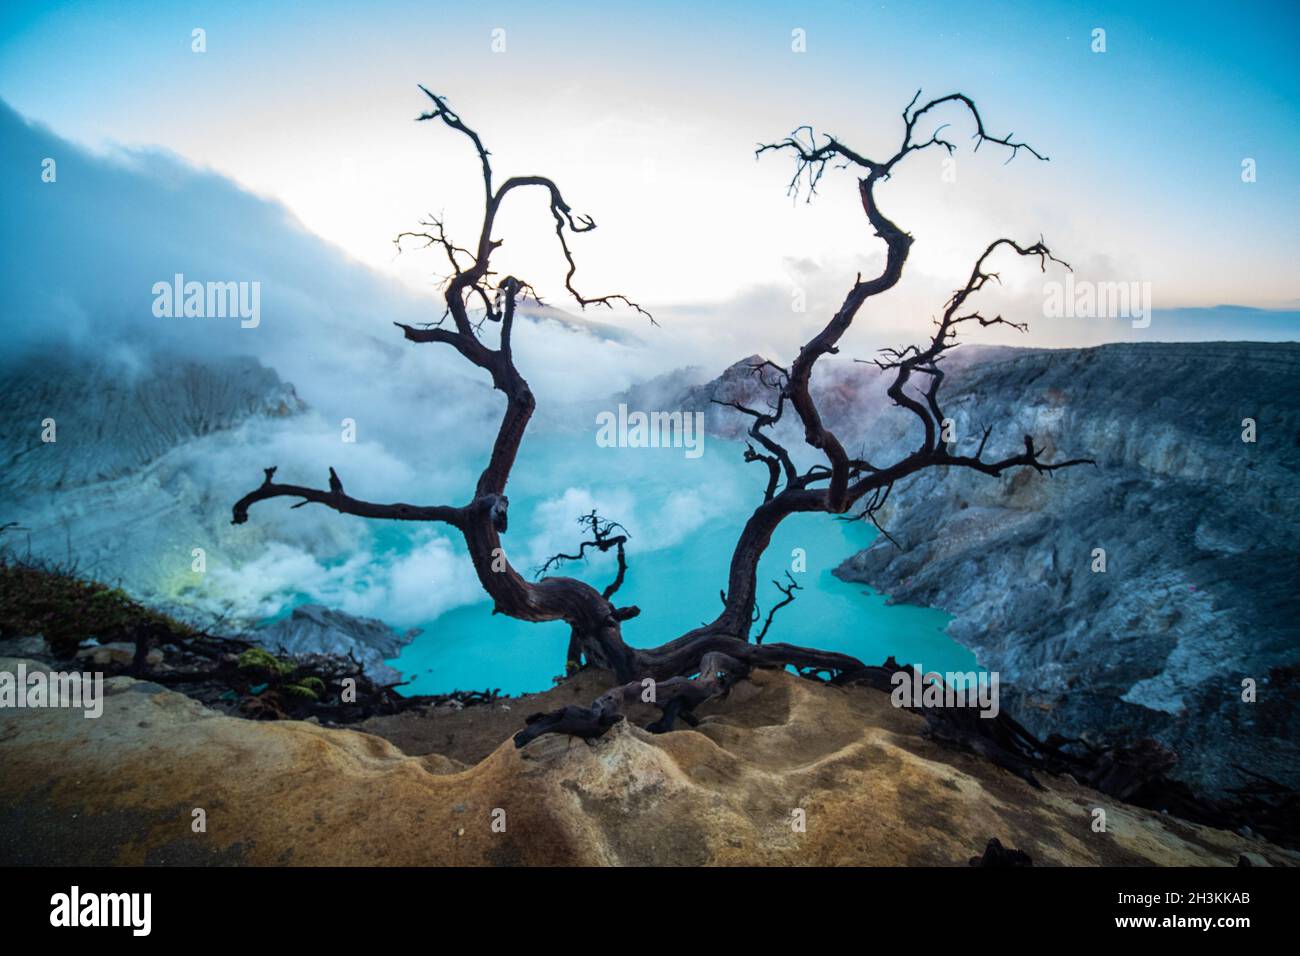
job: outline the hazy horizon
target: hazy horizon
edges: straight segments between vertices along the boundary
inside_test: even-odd
[[[1009,162],[996,144],[971,153],[969,117],[951,106],[926,131],[948,122],[956,156],[934,150],[912,155],[880,192],[888,213],[917,238],[904,282],[865,311],[845,341],[845,355],[916,340],[991,239],[1043,237],[1075,269],[1071,282],[1141,284],[1150,290],[1151,322],[1044,315],[1044,282],[1064,280],[1024,262],[1001,263],[1004,286],[982,293],[987,308],[1030,323],[1024,336],[1006,329],[979,329],[966,342],[1049,348],[1109,342],[1300,339],[1300,177],[1286,158],[1300,152],[1299,90],[1282,38],[1298,19],[1289,5],[1252,4],[1232,18],[1210,6],[1153,4],[1133,12],[1105,3],[1079,15],[1063,4],[1006,3],[990,36],[981,14],[946,10],[942,18],[905,3],[833,11],[747,5],[683,9],[678,19],[612,12],[603,24],[561,4],[545,16],[506,3],[489,13],[442,11],[435,26],[408,3],[347,7],[81,4],[73,10],[11,4],[0,17],[0,99],[35,126],[9,134],[8,204],[19,211],[5,230],[9,288],[45,283],[42,293],[87,311],[75,278],[57,273],[50,258],[79,240],[67,232],[42,235],[52,210],[76,192],[75,165],[85,162],[120,184],[165,195],[169,180],[201,183],[207,192],[170,210],[152,201],[148,213],[126,202],[98,196],[105,236],[146,237],[161,253],[153,270],[120,291],[118,306],[141,309],[151,283],[177,272],[166,258],[187,259],[197,279],[261,281],[269,297],[295,267],[295,298],[268,308],[268,322],[283,322],[288,308],[320,312],[323,299],[343,315],[347,331],[363,327],[339,290],[317,297],[304,272],[255,233],[269,221],[320,239],[320,268],[383,291],[390,309],[433,311],[436,256],[413,250],[396,256],[391,239],[430,212],[445,214],[449,230],[463,244],[478,226],[479,184],[469,143],[446,128],[411,121],[428,103],[416,83],[440,92],[483,137],[500,175],[542,173],[555,177],[575,210],[594,217],[601,228],[574,241],[578,286],[588,293],[619,291],[648,304],[663,328],[651,329],[639,316],[588,309],[585,318],[621,326],[647,344],[634,361],[641,378],[671,366],[674,353],[719,371],[737,357],[759,351],[784,361],[836,309],[856,274],[880,267],[881,242],[869,233],[850,171],[829,170],[811,204],[787,197],[788,154],[752,156],[757,142],[780,140],[800,123],[831,132],[856,148],[882,156],[897,147],[901,111],[918,87],[926,98],[959,89],[973,96],[994,135],[1013,133],[1052,158],[1045,164],[1024,153]],[[498,227],[500,268],[528,276],[552,306],[577,313],[562,294],[563,264],[539,197],[520,196]],[[79,268],[122,283],[109,238],[78,258]],[[262,350],[276,332],[223,330],[224,346]],[[208,253],[167,247],[169,234],[202,235]],[[46,153],[68,154],[55,184],[40,181]],[[584,56],[581,75],[548,54],[573,46]],[[67,223],[86,229],[95,209],[58,209]],[[1187,67],[1211,50],[1214,66],[1190,76]],[[192,30],[204,30],[204,52],[192,51]],[[203,233],[205,216],[226,231]]]

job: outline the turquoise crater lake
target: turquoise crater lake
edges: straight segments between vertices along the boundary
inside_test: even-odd
[[[720,608],[732,548],[741,527],[762,495],[766,468],[742,462],[742,445],[709,437],[702,457],[688,460],[679,448],[598,448],[590,434],[532,434],[525,442],[510,483],[510,530],[503,540],[513,564],[529,576],[553,552],[575,553],[582,533],[575,519],[592,507],[629,528],[628,575],[615,600],[621,605],[636,604],[642,614],[624,625],[624,639],[636,646],[657,646],[714,617]],[[875,528],[823,515],[794,515],[780,526],[761,563],[759,597],[763,612],[781,597],[772,582],[791,570],[797,548],[805,555],[806,569],[793,575],[802,587],[794,603],[779,611],[766,639],[846,652],[872,664],[889,657],[941,671],[979,671],[973,655],[943,632],[950,616],[934,609],[887,604],[885,597],[834,577],[831,569],[875,539]],[[410,681],[400,690],[407,695],[493,688],[510,695],[547,689],[563,670],[569,632],[566,623],[531,624],[494,614],[486,600],[458,607],[419,625],[423,632],[389,663]],[[613,579],[613,556],[599,556],[588,562],[572,562],[553,572],[581,578],[600,588]],[[410,532],[394,523],[376,532],[380,549],[401,551]]]

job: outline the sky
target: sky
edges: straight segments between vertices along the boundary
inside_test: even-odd
[[[348,257],[415,290],[431,290],[440,263],[426,253],[396,254],[391,238],[432,211],[464,245],[477,233],[481,191],[469,143],[444,128],[411,122],[427,104],[417,83],[443,94],[492,151],[498,176],[537,172],[555,178],[576,210],[593,216],[601,228],[574,241],[584,292],[625,292],[695,333],[710,353],[786,352],[807,336],[809,316],[790,314],[798,290],[813,317],[832,313],[857,272],[879,269],[881,247],[864,222],[851,172],[830,172],[812,204],[785,194],[792,168],[787,156],[754,157],[754,147],[808,123],[877,158],[897,149],[902,109],[919,87],[926,98],[961,89],[977,101],[990,132],[1015,134],[1052,159],[1047,164],[991,146],[969,152],[970,119],[954,107],[942,116],[960,150],[952,167],[938,150],[912,156],[877,196],[887,212],[916,238],[905,284],[886,302],[872,303],[855,333],[863,345],[924,328],[991,239],[1005,234],[1031,242],[1042,234],[1084,281],[1148,282],[1160,320],[1139,335],[1127,323],[1038,321],[1020,344],[1085,344],[1118,338],[1300,338],[1300,71],[1296,70],[1300,5],[1183,3],[658,3],[641,11],[605,4],[284,3],[7,3],[0,15],[0,97],[24,117],[105,156],[158,148],[275,203]],[[542,197],[521,195],[500,221],[499,267],[524,275],[558,305],[563,266]],[[1041,314],[1043,276],[1024,264],[1006,264],[997,301]],[[205,30],[206,51],[192,50],[193,29]],[[1253,160],[1255,180],[1242,181],[1244,160]],[[1094,52],[1097,29],[1105,30],[1105,52]]]

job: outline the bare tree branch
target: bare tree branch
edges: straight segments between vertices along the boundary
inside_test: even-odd
[[[774,617],[777,611],[793,602],[795,598],[794,591],[802,590],[802,586],[797,583],[789,571],[785,571],[785,576],[790,584],[784,585],[779,581],[773,580],[773,585],[784,595],[783,599],[775,604],[769,611],[765,622],[761,630],[755,637],[755,644],[761,644],[771,626]]]
[[[960,92],[940,97],[917,107],[919,92],[902,112],[903,133],[899,148],[886,160],[873,160],[832,136],[818,136],[809,125],[800,127],[783,141],[758,146],[755,155],[783,151],[795,153],[795,171],[788,190],[795,196],[805,182],[810,202],[828,166],[860,169],[859,196],[868,222],[886,245],[885,265],[875,279],[856,278],[839,310],[819,333],[805,343],[783,378],[780,400],[790,402],[803,425],[806,444],[822,453],[827,461],[788,481],[778,494],[770,467],[765,499],[748,521],[733,552],[723,612],[705,628],[743,636],[748,633],[755,605],[757,564],[775,529],[790,514],[813,511],[842,515],[864,496],[871,496],[858,518],[868,519],[892,541],[876,518],[894,483],[925,468],[946,465],[969,466],[993,475],[1022,464],[1044,473],[1088,461],[1082,458],[1047,465],[1031,443],[1024,454],[998,462],[952,455],[939,439],[944,418],[938,396],[944,375],[938,364],[944,352],[955,345],[958,326],[975,321],[982,326],[1004,324],[1023,329],[1023,324],[962,310],[969,298],[998,276],[986,268],[991,255],[1005,247],[1024,257],[1037,257],[1043,271],[1049,261],[1060,263],[1043,241],[1025,247],[1009,239],[994,240],[977,260],[967,284],[950,298],[929,345],[886,350],[877,366],[896,371],[887,395],[918,418],[924,431],[920,447],[892,464],[876,466],[860,457],[851,458],[834,432],[825,425],[810,390],[813,367],[822,356],[838,354],[838,344],[865,302],[892,289],[900,279],[913,239],[881,211],[874,194],[878,184],[888,179],[904,157],[936,145],[953,152],[956,145],[943,137],[943,126],[924,139],[918,132],[921,120],[947,104],[961,105],[973,120],[975,148],[988,141],[1009,149],[1008,162],[1023,149],[1042,161],[1048,157],[1010,135],[990,135],[974,102]],[[762,445],[761,433],[776,420],[735,403],[725,403],[754,418],[749,436]],[[917,397],[906,389],[915,373],[928,379],[928,388]],[[767,457],[747,446],[746,460],[768,461],[776,452],[767,446]]]
[[[464,517],[464,509],[445,506],[418,506],[401,503],[389,504],[375,504],[350,497],[344,492],[342,484],[333,468],[329,469],[329,490],[321,490],[300,486],[274,483],[272,479],[277,469],[271,467],[264,470],[265,476],[263,484],[237,501],[233,508],[232,524],[241,524],[247,522],[249,506],[259,501],[282,496],[301,498],[294,509],[313,502],[323,504],[341,513],[362,517],[413,521],[442,522],[458,528]]]
[[[577,519],[578,523],[588,529],[591,539],[582,541],[576,554],[559,553],[549,558],[537,571],[535,576],[540,578],[553,567],[557,567],[566,562],[584,560],[586,551],[589,547],[604,553],[615,548],[617,561],[617,573],[613,582],[605,588],[601,595],[608,600],[623,584],[627,569],[625,546],[630,536],[621,524],[602,518],[595,509]]]
[[[433,106],[417,120],[437,123],[470,139],[480,163],[485,207],[477,238],[470,246],[456,245],[436,216],[396,238],[440,248],[452,271],[442,289],[443,318],[424,327],[398,324],[407,341],[448,345],[487,374],[506,402],[493,447],[468,503],[459,507],[369,503],[347,495],[332,469],[327,490],[275,483],[269,468],[263,483],[233,505],[233,522],[244,523],[252,503],[286,496],[366,518],[444,522],[462,532],[479,581],[498,612],[525,621],[567,621],[571,630],[566,671],[584,663],[609,669],[622,684],[590,706],[534,717],[515,740],[521,746],[543,733],[566,732],[594,738],[614,724],[647,678],[657,682],[662,717],[654,729],[668,730],[678,716],[690,722],[698,704],[723,695],[755,667],[785,668],[842,681],[880,675],[849,655],[780,643],[762,644],[777,611],[794,600],[798,584],[774,582],[784,598],[769,611],[756,642],[748,638],[760,615],[756,599],[756,567],[779,524],[794,513],[843,515],[865,500],[860,517],[875,521],[895,482],[926,468],[957,465],[995,476],[1013,467],[1031,467],[1044,475],[1088,460],[1050,462],[1027,435],[1023,452],[995,461],[983,460],[989,428],[973,456],[958,455],[939,440],[942,424],[940,361],[965,324],[1023,326],[1019,323],[984,316],[967,301],[998,275],[987,267],[991,255],[1002,249],[1039,260],[1040,268],[1057,261],[1041,240],[1031,246],[1000,238],[984,250],[967,281],[946,304],[929,344],[883,351],[876,365],[895,374],[888,395],[922,421],[922,445],[892,463],[878,465],[850,455],[822,419],[809,387],[814,366],[822,356],[837,354],[840,340],[866,301],[896,286],[913,240],[878,208],[875,191],[905,157],[933,146],[954,150],[942,125],[926,136],[920,122],[947,103],[963,107],[974,123],[975,148],[986,142],[1046,158],[1012,136],[990,136],[974,103],[962,93],[949,94],[917,108],[918,94],[903,112],[903,134],[897,150],[887,160],[875,161],[832,138],[802,126],[782,142],[760,146],[756,152],[783,151],[795,153],[794,196],[806,179],[810,200],[828,165],[860,169],[859,195],[868,223],[886,246],[885,264],[876,278],[856,278],[839,309],[803,347],[788,368],[762,360],[752,370],[773,397],[766,410],[723,402],[751,419],[745,456],[769,470],[764,497],[742,529],[734,548],[718,618],[655,648],[633,648],[622,637],[621,626],[640,612],[610,603],[626,577],[626,530],[592,512],[579,520],[591,533],[574,554],[553,555],[530,583],[509,563],[503,543],[510,508],[505,489],[537,401],[513,361],[511,339],[516,308],[521,297],[538,298],[531,284],[515,276],[496,276],[490,257],[502,243],[492,235],[501,205],[515,189],[544,189],[565,263],[564,289],[581,305],[626,306],[645,315],[645,310],[621,294],[585,296],[574,288],[575,262],[569,238],[596,228],[591,217],[575,215],[554,181],[540,176],[515,176],[495,187],[490,152],[443,98],[421,87]],[[617,552],[616,579],[601,592],[576,578],[544,575],[562,562],[581,559],[591,549]],[[826,458],[800,475],[788,450],[770,435],[789,406],[798,417],[807,444]],[[1001,723],[996,731],[980,727],[960,731],[977,746],[1018,753],[1031,746]],[[500,329],[496,348],[479,338],[488,322]],[[914,375],[927,385],[922,392],[907,391]],[[978,742],[1001,734],[993,744]]]

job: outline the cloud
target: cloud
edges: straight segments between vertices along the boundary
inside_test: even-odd
[[[262,468],[276,464],[280,481],[320,486],[334,466],[351,494],[371,501],[466,502],[490,450],[504,402],[486,376],[449,348],[405,342],[391,322],[420,323],[435,317],[433,301],[375,274],[304,230],[282,207],[160,150],[124,150],[101,156],[68,143],[0,104],[0,133],[10,147],[0,157],[0,188],[8,215],[0,226],[1,273],[9,301],[4,320],[9,362],[74,375],[80,363],[113,372],[93,379],[108,388],[129,387],[164,364],[250,355],[293,384],[308,410],[283,418],[260,417],[181,445],[129,479],[111,486],[68,488],[44,498],[15,487],[3,491],[4,506],[31,527],[34,548],[63,556],[67,543],[95,564],[95,573],[162,600],[180,600],[202,610],[228,609],[244,623],[282,613],[295,601],[309,600],[405,626],[431,620],[452,606],[484,598],[458,539],[444,529],[403,529],[281,502],[260,505],[248,525],[230,526],[230,504],[261,480]],[[542,410],[528,440],[541,443],[547,427],[587,427],[573,405],[608,396],[644,374],[648,324],[639,319],[636,335],[543,309],[537,321],[520,319],[514,342],[517,363],[532,385]],[[180,273],[193,280],[261,282],[262,322],[251,330],[230,319],[160,318],[152,313],[153,285]],[[575,541],[574,517],[593,500],[589,492],[542,513],[537,540],[523,546],[543,557]],[[650,516],[633,516],[635,501],[605,488],[599,498],[658,541]],[[196,580],[187,557],[196,545],[209,553],[209,572]],[[45,156],[57,160],[55,182],[43,182],[39,173]],[[687,528],[692,520],[685,505],[676,505],[672,525]],[[355,428],[355,441],[344,441],[344,419]],[[5,429],[17,433],[24,423],[0,419]],[[76,455],[75,442],[59,451]]]
[[[302,601],[323,604],[352,615],[379,618],[399,628],[423,624],[456,607],[481,601],[484,596],[461,546],[436,530],[418,533],[414,541],[392,549],[366,548],[354,550],[342,562],[326,563],[307,550],[275,540],[259,554],[238,566],[214,566],[202,595],[192,603],[198,608],[215,611],[227,608],[235,620],[254,621],[283,614]]]
[[[618,521],[629,534],[635,553],[644,554],[674,548],[712,520],[735,513],[741,504],[753,500],[742,496],[752,490],[730,480],[731,475],[712,468],[708,488],[655,486],[643,471],[639,483],[568,487],[562,493],[544,498],[531,510],[520,554],[526,556],[521,567],[531,570],[556,553],[576,553],[577,543],[591,537],[576,524],[577,517],[595,510],[601,517]],[[599,557],[597,552],[589,551],[588,556],[598,570],[613,561],[611,556]],[[678,481],[685,472],[674,470],[673,474]]]
[[[0,274],[7,296],[4,324],[10,360],[27,361],[68,351],[119,364],[124,375],[141,371],[157,353],[204,360],[219,355],[251,355],[292,382],[307,401],[329,415],[362,419],[379,432],[394,437],[419,417],[421,426],[450,427],[468,402],[485,415],[500,408],[487,377],[447,347],[407,344],[392,323],[421,324],[441,315],[433,286],[425,296],[351,259],[339,249],[307,232],[281,204],[252,194],[227,179],[160,149],[119,149],[106,155],[89,152],[26,120],[0,100],[0,134],[8,146],[0,158],[0,185],[7,214],[0,225]],[[520,321],[514,342],[519,364],[543,403],[593,397],[623,388],[641,373],[640,333],[648,326],[641,318],[625,335],[613,314],[581,319],[538,308],[539,321]],[[238,319],[160,318],[153,314],[153,284],[172,281],[177,273],[194,282],[260,282],[262,319],[257,328],[241,328]],[[57,162],[55,182],[41,180],[42,160]]]

